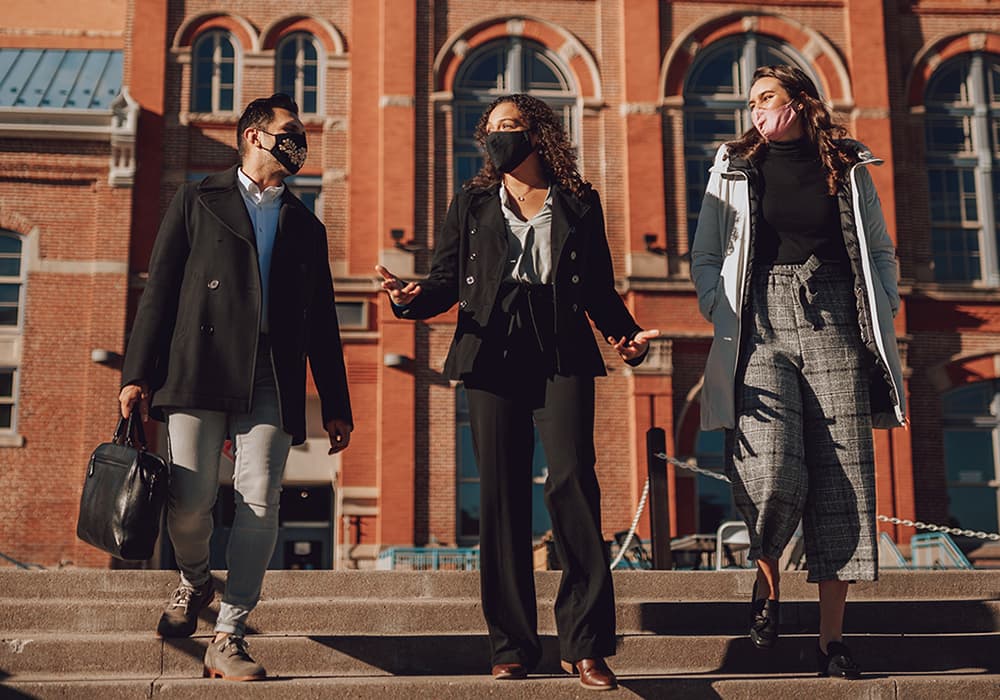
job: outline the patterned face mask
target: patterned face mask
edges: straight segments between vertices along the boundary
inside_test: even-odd
[[[263,133],[271,135],[275,138],[275,144],[269,151],[286,170],[293,175],[299,171],[306,160],[308,151],[305,133],[282,133],[272,134],[260,128]]]

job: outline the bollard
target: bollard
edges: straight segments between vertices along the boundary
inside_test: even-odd
[[[653,568],[660,570],[673,568],[672,554],[670,543],[669,490],[668,484],[666,462],[657,455],[666,453],[665,433],[662,428],[649,428],[646,436],[648,476],[650,484],[649,501]]]

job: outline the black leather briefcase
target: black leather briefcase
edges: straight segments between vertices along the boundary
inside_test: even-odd
[[[162,510],[167,496],[168,466],[160,456],[148,451],[141,420],[135,418],[137,412],[133,411],[129,419],[120,419],[111,442],[99,445],[91,455],[81,498],[77,529],[78,538],[120,559],[129,560],[145,560],[151,557],[159,532]]]

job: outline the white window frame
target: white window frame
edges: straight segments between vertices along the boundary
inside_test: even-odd
[[[296,31],[282,38],[277,45],[275,52],[275,91],[290,94],[298,106],[302,115],[320,115],[324,113],[324,81],[326,58],[321,42],[312,33],[301,31]],[[306,64],[304,46],[307,42],[312,45],[316,53],[316,111],[306,111],[305,106],[305,98],[306,89],[304,71]],[[281,57],[283,49],[290,42],[296,42],[295,61],[295,76],[292,92],[288,93],[281,84]]]
[[[191,81],[189,103],[191,112],[198,113],[207,113],[204,109],[197,108],[196,101],[197,90],[198,48],[205,41],[213,41],[211,88],[210,86],[211,98],[210,113],[227,114],[234,114],[238,112],[241,102],[240,95],[241,73],[242,64],[240,43],[230,31],[222,29],[211,29],[201,34],[192,45],[191,58]],[[222,42],[224,38],[233,48],[233,82],[232,86],[233,96],[233,105],[231,109],[221,109],[220,105],[223,86],[221,82],[221,67],[224,60],[222,53]]]

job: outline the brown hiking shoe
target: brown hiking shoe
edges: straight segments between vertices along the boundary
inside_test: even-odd
[[[204,676],[211,678],[220,678],[231,681],[251,681],[264,679],[266,675],[265,669],[250,656],[248,650],[248,643],[243,636],[227,635],[224,639],[218,642],[213,641],[209,643],[204,659]]]
[[[212,579],[198,587],[193,587],[183,582],[176,588],[170,600],[166,605],[157,626],[157,633],[162,637],[188,637],[194,633],[200,612],[210,604],[214,598],[214,588]]]

